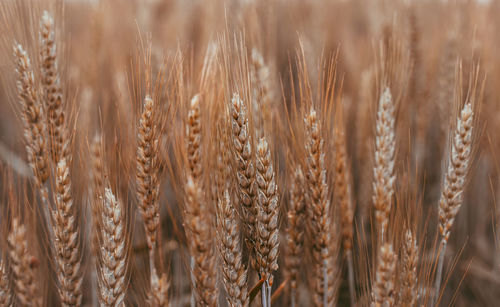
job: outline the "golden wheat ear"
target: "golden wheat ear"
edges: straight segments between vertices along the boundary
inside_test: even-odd
[[[12,297],[10,289],[10,283],[9,276],[7,271],[6,264],[4,260],[1,260],[0,263],[0,306],[4,307],[11,306]]]
[[[394,252],[392,244],[386,243],[380,246],[375,277],[375,280],[372,286],[372,300],[371,307],[386,306],[394,306],[395,300],[395,292],[394,294],[395,284],[397,256]]]
[[[224,288],[227,294],[227,299],[229,306],[248,306],[247,283],[247,270],[242,262],[241,235],[235,209],[234,210],[229,193],[227,189],[219,200],[217,206],[217,243],[222,270]]]
[[[418,285],[417,267],[418,263],[418,249],[417,240],[414,234],[409,230],[407,230],[404,238],[401,265],[399,292],[399,304],[402,306],[409,307],[414,306],[417,301],[418,297],[417,289]]]

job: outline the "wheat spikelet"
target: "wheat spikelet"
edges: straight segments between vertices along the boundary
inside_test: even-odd
[[[376,129],[375,157],[374,176],[373,189],[374,193],[373,198],[373,202],[376,214],[377,225],[381,243],[383,242],[385,233],[387,230],[389,214],[391,209],[392,201],[394,194],[394,184],[395,180],[394,169],[395,139],[395,108],[389,88],[386,88],[380,98],[377,114]]]
[[[55,197],[55,208],[52,212],[52,224],[54,236],[52,240],[57,268],[57,275],[59,290],[61,301],[64,306],[80,306],[82,302],[82,292],[81,255],[79,244],[78,226],[76,219],[76,213],[73,204],[71,192],[71,183],[69,175],[69,167],[64,156],[57,165],[56,174]]]
[[[324,141],[321,135],[321,127],[315,110],[312,108],[305,118],[305,122],[307,135],[306,146],[306,176],[308,190],[306,194],[310,203],[308,210],[308,216],[309,222],[308,226],[311,230],[311,235],[313,239],[312,246],[312,252],[314,263],[314,274],[313,295],[314,301],[317,306],[324,305],[322,306],[332,305],[334,298],[334,291],[329,291],[333,289],[334,279],[334,271],[332,261],[332,230],[331,220],[329,215],[330,209],[330,204],[328,190],[328,186],[326,182],[326,171],[324,159],[323,145]]]
[[[409,307],[414,306],[417,300],[417,285],[418,279],[417,272],[418,256],[418,252],[417,241],[413,234],[410,230],[407,230],[403,244],[402,261],[401,273],[401,277],[400,292],[399,290],[400,297],[399,304],[402,306],[407,306]]]
[[[233,152],[236,163],[236,176],[238,184],[238,196],[241,207],[242,206],[247,238],[253,242],[257,241],[255,227],[256,219],[255,196],[255,172],[253,160],[253,149],[246,108],[245,105],[236,92],[231,100],[233,143]]]
[[[156,242],[159,223],[159,207],[158,200],[159,186],[157,170],[157,157],[158,135],[156,126],[154,122],[154,103],[150,96],[146,96],[144,100],[144,108],[138,129],[137,170],[136,182],[137,184],[137,197],[139,201],[139,210],[143,218],[146,234],[148,246],[151,252],[154,250]]]
[[[236,217],[236,212],[232,205],[228,191],[226,190],[222,198],[218,201],[217,210],[217,244],[221,261],[223,280],[223,284],[227,294],[227,299],[229,306],[233,307],[244,306],[248,306],[247,287],[247,271],[242,262],[242,252],[240,244],[240,231]]]
[[[44,100],[44,107],[47,117],[47,123],[49,139],[49,145],[50,155],[54,163],[58,163],[62,157],[69,157],[69,145],[68,134],[65,125],[65,119],[62,90],[60,80],[57,63],[57,58],[54,21],[53,17],[46,11],[44,11],[40,23],[40,41],[41,83]]]
[[[46,128],[43,107],[39,99],[35,82],[34,75],[30,60],[27,53],[20,44],[14,44],[14,52],[17,76],[17,89],[22,107],[22,116],[24,127],[24,134],[29,164],[35,176],[38,185],[43,187],[49,176],[49,171],[47,147],[45,138]]]
[[[5,307],[10,306],[12,298],[11,295],[9,281],[9,277],[6,269],[6,265],[4,260],[1,260],[0,263],[0,305],[1,307]]]
[[[202,171],[201,154],[201,133],[200,110],[200,98],[199,93],[192,98],[188,115],[186,128],[187,132],[187,151],[188,165],[191,175],[195,181],[199,181],[201,176]]]
[[[100,254],[99,281],[99,300],[102,306],[122,306],[126,292],[126,276],[127,254],[127,244],[126,233],[123,209],[121,203],[117,200],[109,187],[104,190],[104,198],[101,215],[101,238],[102,238]]]
[[[304,198],[304,191],[303,186],[304,180],[302,172],[298,167],[295,171],[290,188],[289,198],[288,225],[286,232],[287,242],[287,251],[285,260],[291,292],[291,306],[294,307],[296,304],[298,277],[301,264],[304,240],[304,223],[306,215],[306,210]]]
[[[202,190],[192,178],[188,177],[185,187],[186,193],[186,200],[184,216],[186,233],[188,240],[190,253],[193,261],[193,288],[195,295],[196,304],[199,306],[215,306],[217,302],[217,293],[216,282],[217,278],[216,267],[216,257],[213,249],[214,245],[214,241],[211,221],[207,219],[208,209],[206,205],[202,203],[204,198]]]
[[[279,242],[278,227],[278,219],[279,207],[277,191],[277,186],[275,180],[275,174],[271,158],[271,153],[267,142],[265,138],[261,138],[257,146],[256,164],[257,202],[257,219],[256,228],[258,237],[256,246],[257,256],[256,258],[259,269],[260,276],[265,279],[266,292],[267,296],[268,306],[270,306],[271,288],[274,280],[272,272],[278,270],[278,262],[277,264]]]
[[[373,294],[371,307],[387,307],[394,306],[394,286],[395,270],[397,259],[396,255],[391,244],[385,243],[380,247],[375,278],[375,281],[372,287]]]
[[[151,273],[151,291],[149,301],[149,305],[153,307],[165,307],[169,306],[169,301],[168,292],[170,285],[166,274],[162,274],[160,279],[154,269]]]
[[[42,306],[42,299],[40,296],[35,277],[35,270],[31,265],[32,256],[29,251],[26,233],[26,227],[20,223],[18,219],[14,218],[12,222],[12,228],[8,236],[8,248],[10,259],[10,266],[13,273],[14,293],[19,302],[23,306]]]

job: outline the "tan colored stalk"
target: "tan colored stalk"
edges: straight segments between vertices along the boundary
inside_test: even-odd
[[[192,259],[192,276],[195,280],[192,280],[196,304],[198,306],[216,306],[217,302],[217,286],[216,288],[217,276],[216,259],[214,249],[214,241],[212,223],[205,217],[208,213],[208,207],[202,202],[204,198],[202,190],[192,178],[188,177],[185,187],[186,195],[186,200],[184,216],[186,233],[188,240],[189,249]]]
[[[400,299],[399,306],[411,307],[416,305],[417,299],[417,291],[418,281],[417,276],[418,254],[418,250],[417,241],[415,237],[412,232],[408,230],[405,235],[403,246],[402,261],[401,274],[400,295]]]
[[[304,180],[302,172],[298,167],[295,171],[290,188],[289,199],[288,224],[286,232],[287,242],[287,251],[285,260],[290,288],[290,301],[291,307],[295,307],[297,304],[297,288],[299,272],[301,266],[304,241],[306,210],[304,198],[304,191],[303,186]]]
[[[242,262],[242,251],[240,243],[240,231],[234,207],[232,206],[230,197],[227,189],[218,202],[217,209],[217,244],[221,261],[224,288],[227,294],[227,300],[230,307],[249,306],[247,291],[247,271]]]
[[[100,254],[99,283],[99,300],[102,306],[122,306],[126,292],[126,284],[127,248],[126,229],[122,204],[115,197],[110,188],[105,188],[104,194],[104,198],[101,215],[101,238],[102,238]]]
[[[236,170],[236,175],[238,186],[237,193],[243,213],[244,223],[246,226],[246,238],[251,241],[253,247],[256,240],[256,215],[255,197],[256,193],[255,188],[255,172],[253,158],[252,134],[249,127],[248,117],[246,107],[236,92],[232,98],[231,107],[232,115],[233,149],[234,159],[236,162],[235,166]]]
[[[37,90],[37,86],[34,79],[34,75],[30,60],[27,53],[20,44],[14,44],[14,52],[17,76],[17,89],[20,99],[20,103],[22,107],[22,118],[24,126],[24,134],[29,164],[35,176],[37,184],[41,187],[45,184],[49,176],[49,167],[47,147],[45,138],[46,132],[46,126],[43,108]]]
[[[451,141],[451,151],[448,156],[447,169],[439,202],[439,221],[438,228],[441,238],[436,276],[434,302],[438,299],[441,281],[444,258],[446,247],[454,220],[463,202],[463,196],[467,174],[468,174],[472,152],[473,112],[472,103],[465,104],[457,120],[456,126]]]
[[[8,250],[10,258],[10,266],[13,274],[14,293],[21,306],[42,306],[42,301],[36,280],[36,274],[35,269],[31,264],[33,257],[29,251],[27,238],[26,227],[20,223],[18,219],[14,218],[12,222],[12,228],[8,236]]]
[[[44,109],[47,116],[47,124],[48,130],[50,155],[53,162],[57,164],[63,157],[67,157],[69,162],[69,142],[67,129],[65,125],[65,116],[62,90],[60,82],[60,77],[57,62],[56,39],[54,21],[53,17],[46,11],[44,11],[40,23],[40,52],[41,74],[41,85],[43,92],[43,97]]]
[[[381,246],[379,252],[375,280],[372,286],[373,295],[371,306],[374,307],[387,307],[394,306],[394,289],[395,269],[396,267],[397,257],[393,250],[392,244],[386,243]]]
[[[11,295],[9,281],[9,277],[6,269],[6,265],[4,260],[1,260],[0,263],[0,307],[5,307],[10,306],[12,298]]]
[[[258,238],[257,242],[257,262],[259,266],[260,277],[265,279],[266,292],[267,296],[267,306],[270,306],[271,290],[273,283],[273,277],[272,272],[278,270],[278,265],[277,261],[279,249],[278,216],[279,212],[279,203],[277,187],[275,179],[275,173],[271,157],[271,153],[267,141],[261,137],[257,146],[256,164],[257,202],[257,234]]]
[[[391,209],[394,192],[395,177],[394,172],[395,138],[395,108],[389,88],[386,88],[380,98],[377,114],[376,127],[375,160],[373,190],[373,203],[375,210],[377,225],[377,229],[380,240],[380,244],[383,244],[388,224],[389,214]]]
[[[314,264],[313,297],[316,306],[328,306],[332,305],[335,297],[335,291],[334,286],[336,273],[333,258],[332,221],[329,214],[330,210],[330,204],[328,188],[326,177],[326,172],[323,147],[324,143],[321,133],[321,126],[315,110],[311,109],[310,113],[306,115],[305,122],[307,135],[306,146],[306,176],[308,190],[306,194],[309,202],[308,211],[309,227],[311,231],[312,243],[312,253]]]
[[[53,245],[57,269],[57,276],[60,298],[63,306],[80,306],[82,302],[82,286],[83,278],[81,272],[81,253],[79,243],[79,238],[77,220],[76,214],[71,193],[71,185],[69,167],[66,162],[66,158],[63,157],[57,165],[56,174],[56,181],[54,194],[55,200],[55,208],[52,212],[52,224],[54,237],[51,241]]]
[[[348,278],[351,306],[355,306],[354,272],[352,254],[353,230],[353,215],[350,180],[350,172],[348,167],[343,121],[339,121],[337,128],[335,131],[335,147],[336,151],[335,168],[335,178],[334,185],[336,200],[340,207],[342,239],[343,247],[348,266]]]

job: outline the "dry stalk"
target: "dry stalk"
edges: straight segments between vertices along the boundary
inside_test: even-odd
[[[122,306],[126,292],[126,286],[127,244],[126,231],[122,204],[117,200],[109,187],[104,190],[104,198],[101,215],[101,238],[102,238],[100,254],[99,281],[99,300],[102,306]]]
[[[279,201],[277,191],[277,186],[275,180],[275,173],[271,157],[271,153],[267,141],[263,138],[261,138],[257,147],[256,163],[257,201],[257,233],[258,237],[257,242],[257,261],[261,278],[265,279],[266,292],[267,296],[267,306],[270,306],[271,289],[273,284],[273,277],[272,272],[278,270],[278,262],[277,264],[279,242],[278,225]]]
[[[387,230],[389,215],[394,194],[394,186],[395,180],[394,169],[395,143],[395,108],[389,88],[386,88],[380,98],[377,114],[376,127],[375,160],[373,190],[373,202],[376,214],[377,228],[380,238],[380,245],[384,242],[384,236]]]
[[[53,245],[54,252],[56,260],[57,276],[60,298],[63,306],[80,306],[82,302],[82,286],[83,278],[81,272],[81,253],[79,243],[79,238],[77,220],[76,214],[71,193],[71,182],[70,178],[69,167],[66,162],[66,158],[63,157],[57,165],[56,174],[56,181],[54,194],[55,200],[55,208],[52,212],[52,224],[54,236],[51,241]]]
[[[372,287],[373,294],[371,307],[387,307],[394,306],[395,299],[394,296],[394,282],[397,257],[393,250],[392,244],[386,243],[380,247],[376,272],[375,281]]]
[[[217,244],[221,261],[223,280],[223,284],[226,291],[228,304],[232,307],[245,306],[249,306],[247,288],[247,271],[242,262],[242,251],[240,243],[240,231],[234,207],[232,206],[230,196],[226,189],[222,198],[218,200],[217,213]]]
[[[298,167],[295,171],[290,188],[289,199],[288,222],[288,226],[286,231],[287,243],[287,251],[285,259],[289,283],[290,283],[290,299],[291,307],[295,307],[297,303],[297,288],[299,272],[301,265],[304,240],[304,233],[305,227],[304,223],[306,216],[306,210],[304,198],[304,191],[303,186],[304,180],[302,172]]]
[[[216,306],[218,293],[216,285],[217,277],[216,259],[214,249],[214,240],[211,220],[207,219],[208,209],[206,204],[202,203],[204,198],[203,191],[191,177],[188,177],[185,187],[186,195],[186,200],[184,216],[185,225],[190,254],[192,258],[192,276],[194,279],[192,281],[196,304],[198,306]]]
[[[8,248],[10,259],[10,266],[13,273],[14,294],[19,302],[23,306],[42,306],[42,301],[36,281],[36,275],[35,268],[31,265],[33,257],[29,251],[27,239],[26,227],[20,223],[18,219],[14,218],[12,222],[12,228],[8,236]]]

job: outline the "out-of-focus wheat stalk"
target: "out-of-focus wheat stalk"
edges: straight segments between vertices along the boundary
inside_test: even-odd
[[[286,231],[287,239],[287,251],[285,259],[289,283],[290,283],[290,303],[292,307],[295,307],[297,303],[297,288],[299,280],[298,278],[301,265],[304,240],[306,209],[304,198],[304,191],[303,187],[304,181],[303,174],[300,168],[296,168],[291,183],[289,190],[289,207],[287,216],[288,218],[288,226]]]
[[[376,127],[375,159],[373,189],[373,204],[375,209],[378,235],[379,235],[379,244],[383,244],[388,225],[388,221],[394,195],[394,191],[395,177],[394,173],[395,143],[395,106],[389,88],[386,88],[380,98],[377,114]]]
[[[82,302],[82,286],[83,278],[81,272],[81,260],[82,256],[80,250],[78,227],[78,223],[71,193],[71,182],[69,170],[65,156],[58,163],[55,176],[56,182],[54,194],[55,202],[55,209],[52,210],[52,224],[54,236],[51,241],[53,245],[56,261],[58,285],[61,301],[64,306],[80,306]]]
[[[441,239],[438,251],[439,255],[436,274],[434,301],[438,299],[439,295],[444,258],[446,247],[454,220],[463,202],[463,196],[466,179],[470,164],[472,148],[473,112],[472,103],[468,102],[463,107],[457,120],[455,129],[453,132],[451,150],[449,153],[446,173],[439,202],[439,223],[438,227]]]
[[[8,236],[8,250],[10,258],[10,266],[13,273],[14,295],[22,306],[42,306],[42,300],[37,283],[37,277],[35,272],[35,268],[31,265],[33,256],[29,251],[26,227],[15,217],[12,222],[12,228]]]
[[[10,289],[9,277],[6,269],[6,265],[4,260],[1,260],[0,263],[0,305],[1,307],[5,307],[10,306],[12,298],[11,294]]]
[[[122,306],[125,297],[127,285],[126,273],[127,269],[128,256],[128,252],[126,232],[123,208],[121,202],[117,200],[110,188],[106,187],[104,192],[101,216],[101,235],[102,241],[100,246],[99,287],[99,300],[102,306]]]
[[[226,189],[223,196],[219,199],[217,207],[217,244],[221,260],[221,264],[223,277],[223,284],[226,291],[228,304],[232,307],[243,306],[248,306],[247,285],[247,270],[242,262],[242,253],[240,241],[241,239],[240,230],[236,216],[235,210],[231,203],[229,193]]]
[[[278,262],[277,264],[279,242],[278,229],[278,219],[279,207],[277,190],[277,186],[275,180],[275,173],[271,159],[271,153],[267,141],[261,137],[257,146],[256,164],[257,202],[257,233],[258,237],[257,244],[257,261],[261,278],[264,278],[265,282],[262,289],[264,290],[262,294],[266,296],[266,300],[267,306],[271,306],[271,289],[273,282],[273,277],[272,272],[278,270]]]
[[[192,276],[195,280],[192,280],[196,304],[198,306],[216,306],[218,292],[216,287],[217,277],[217,272],[216,259],[214,249],[214,240],[211,221],[207,219],[208,209],[205,203],[202,203],[203,199],[203,191],[191,177],[188,177],[185,187],[186,193],[186,199],[184,217],[184,221],[190,254],[192,258]]]

